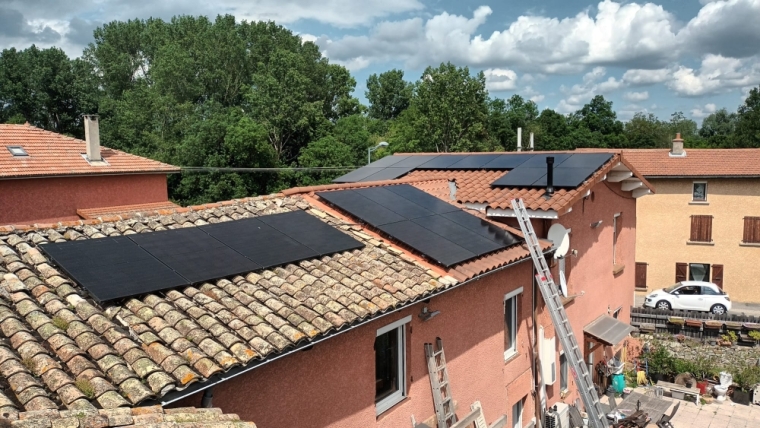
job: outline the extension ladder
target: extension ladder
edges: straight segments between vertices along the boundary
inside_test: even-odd
[[[558,337],[567,356],[575,380],[588,415],[588,426],[592,428],[606,428],[610,425],[606,418],[597,395],[596,390],[584,361],[582,353],[574,334],[559,296],[558,288],[553,281],[551,273],[541,250],[540,244],[536,235],[522,199],[512,199],[512,206],[529,249],[536,269],[539,288],[546,304]]]
[[[448,375],[443,347],[441,338],[436,338],[436,344],[437,350],[434,350],[433,345],[428,342],[424,345],[435,408],[436,415],[438,423],[438,428],[451,428],[457,421],[456,415],[454,409],[454,404],[450,388]]]

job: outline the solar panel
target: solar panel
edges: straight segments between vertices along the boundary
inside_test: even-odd
[[[391,156],[386,156],[371,163],[367,166],[374,167],[384,167],[382,168],[393,166],[397,163],[411,156],[409,155],[389,155]]]
[[[278,230],[293,239],[315,251],[320,257],[325,255],[362,248],[364,244],[311,215],[303,211],[294,211],[285,213],[259,217],[262,222]]]
[[[438,157],[440,155],[412,155],[401,161],[397,163],[393,164],[393,167],[409,167],[414,168],[418,167],[423,164]]]
[[[469,259],[474,258],[476,254],[421,226],[411,221],[404,221],[385,225],[379,227],[379,229],[398,240],[443,265],[448,267]]]
[[[428,217],[414,219],[413,222],[417,224],[471,252],[476,255],[488,253],[506,247],[504,243],[499,243],[475,233],[460,225],[442,216],[436,215]]]
[[[554,168],[561,164],[569,158],[571,157],[571,154],[562,153],[552,154],[543,154],[536,154],[530,159],[520,165],[519,168],[547,168],[546,159],[548,157],[554,157]]]
[[[528,187],[533,186],[534,183],[546,174],[546,168],[526,168],[520,167],[512,170],[493,182],[492,186],[523,187]]]
[[[426,162],[418,167],[418,169],[448,169],[448,167],[468,157],[468,155],[440,155],[433,159]]]
[[[279,231],[263,223],[257,218],[238,220],[201,226],[202,230],[244,256],[260,265],[264,270],[275,266],[288,264],[320,256],[316,251],[298,242]]]
[[[348,173],[333,180],[333,182],[338,183],[350,183],[357,182],[384,169],[385,168],[379,168],[366,166]]]
[[[494,159],[490,162],[483,166],[484,169],[512,169],[517,167],[525,162],[534,156],[533,154],[501,154]]]
[[[555,169],[553,175],[553,186],[559,188],[574,188],[579,186],[595,172],[596,168],[591,167],[587,168],[567,168]]]
[[[428,216],[432,214],[429,210],[415,203],[403,196],[391,191],[385,187],[371,187],[373,188],[357,189],[355,193],[360,194],[371,201],[396,213],[406,219],[412,219],[420,217]]]
[[[406,219],[405,218],[389,209],[379,205],[371,201],[363,196],[355,190],[342,190],[344,191],[321,192],[318,195],[329,202],[365,222],[374,226],[402,221]]]
[[[593,167],[594,170],[598,169],[606,163],[612,158],[613,154],[607,153],[576,153],[571,156],[558,167],[565,168],[570,168]]]
[[[191,227],[186,228],[149,233],[129,235],[129,238],[146,251],[183,277],[192,284],[253,271],[262,267],[212,237],[199,228]]]
[[[483,219],[482,219],[463,211],[459,210],[441,215],[447,219],[451,220],[477,234],[498,243],[503,243],[507,246],[514,245],[520,241],[516,236],[497,226]]]
[[[44,244],[39,246],[68,276],[87,290],[93,298],[100,302],[186,285],[188,281],[169,268],[125,236]]]
[[[398,178],[413,170],[415,167],[390,167],[386,168],[379,168],[377,173],[371,175],[364,178],[359,181],[365,182],[372,181],[389,180]]]
[[[384,186],[384,188],[411,201],[421,206],[430,212],[430,214],[439,214],[456,211],[462,211],[457,207],[444,201],[410,185],[396,185],[394,186]]]
[[[448,169],[480,169],[485,165],[499,157],[501,155],[495,154],[485,154],[481,155],[470,155],[455,164],[451,165]]]

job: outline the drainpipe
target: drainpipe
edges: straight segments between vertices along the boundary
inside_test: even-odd
[[[200,408],[210,408],[212,407],[212,403],[213,395],[212,388],[209,388],[204,391],[202,398],[201,404]]]
[[[538,329],[537,322],[538,318],[537,313],[537,306],[538,302],[536,293],[538,292],[535,277],[533,275],[532,286],[532,313],[533,323],[532,340],[533,344],[532,349],[532,370],[534,390],[533,392],[534,398],[536,425],[537,428],[543,427],[541,400],[540,385],[538,373],[538,358],[537,347]]]

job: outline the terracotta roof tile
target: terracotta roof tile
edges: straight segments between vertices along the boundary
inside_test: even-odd
[[[101,147],[101,155],[108,165],[100,166],[91,165],[81,156],[87,150],[84,141],[27,125],[16,125],[0,124],[0,179],[8,178],[99,174],[170,173],[179,172],[179,168],[170,165],[105,147]],[[29,156],[13,156],[7,146],[22,146]]]
[[[652,149],[622,150],[623,155],[643,176],[699,177],[740,176],[755,177],[760,177],[760,149],[694,149],[686,148],[686,157],[673,157],[669,155],[670,149]]]
[[[7,379],[15,375],[13,385],[0,400],[0,408],[12,407],[17,411],[47,409],[114,408],[139,404],[234,368],[244,366],[389,310],[424,298],[431,293],[441,291],[491,268],[526,258],[529,254],[518,246],[445,270],[425,262],[422,258],[357,225],[307,195],[277,195],[233,201],[229,203],[185,208],[151,216],[138,215],[116,221],[92,219],[40,227],[0,228],[0,330],[9,341],[0,343],[0,373]],[[91,301],[86,292],[52,265],[36,246],[49,241],[83,240],[168,229],[251,217],[301,209],[366,243],[364,248],[267,270],[154,294],[137,296],[115,305],[98,306]],[[90,382],[94,393],[83,392],[76,382]],[[428,183],[443,196],[447,183]]]

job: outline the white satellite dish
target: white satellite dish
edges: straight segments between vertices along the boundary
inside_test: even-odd
[[[555,224],[550,227],[548,233],[547,238],[551,241],[556,249],[554,254],[554,258],[562,257],[566,255],[569,249],[570,244],[568,231],[560,224]]]

